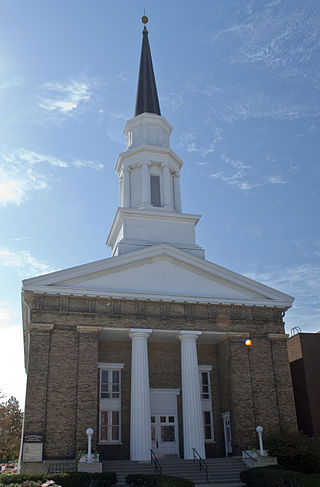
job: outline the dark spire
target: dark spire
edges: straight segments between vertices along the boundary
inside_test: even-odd
[[[139,76],[136,100],[135,112],[134,117],[145,112],[161,115],[156,85],[153,68],[150,47],[148,39],[148,31],[145,25],[143,31],[143,37],[139,72]]]

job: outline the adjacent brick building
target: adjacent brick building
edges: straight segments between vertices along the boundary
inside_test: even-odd
[[[60,462],[74,458],[77,449],[86,447],[86,428],[94,428],[93,446],[99,450],[102,459],[149,460],[151,447],[157,455],[175,455],[190,459],[194,447],[203,458],[236,453],[256,441],[255,427],[261,424],[266,432],[296,430],[296,420],[283,317],[294,298],[205,260],[204,251],[196,243],[195,228],[200,216],[182,213],[179,178],[182,161],[170,148],[171,126],[161,114],[153,71],[147,32],[144,28],[135,117],[126,123],[127,150],[119,155],[116,166],[120,187],[120,204],[106,243],[113,250],[110,258],[23,281],[23,313],[26,366],[28,372],[21,471],[46,471],[48,461]],[[244,345],[247,338],[252,340],[252,347]]]
[[[290,337],[288,341],[288,349],[293,388],[297,417],[298,429],[308,436],[312,436],[316,444],[320,446],[320,332],[316,333],[299,333]]]

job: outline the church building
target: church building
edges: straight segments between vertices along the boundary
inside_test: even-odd
[[[119,182],[120,201],[107,240],[112,257],[23,281],[22,300],[25,355],[27,382],[21,464],[21,472],[44,472],[49,464],[68,462],[75,457],[76,451],[87,444],[86,428],[94,428],[93,448],[98,450],[102,460],[121,459],[149,461],[151,448],[158,457],[172,455],[187,459],[193,458],[193,448],[204,458],[233,455],[256,443],[256,425],[262,425],[265,433],[297,430],[296,418],[283,318],[293,301],[292,297],[206,260],[204,250],[197,245],[195,229],[201,215],[183,213],[180,194],[180,172],[184,163],[170,147],[171,124],[161,115],[146,26],[144,26],[135,114],[125,125],[126,150],[119,154],[115,169]]]

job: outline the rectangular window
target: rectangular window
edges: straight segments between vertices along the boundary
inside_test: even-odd
[[[120,371],[118,370],[107,369],[105,370],[102,369],[100,374],[100,392],[101,398],[113,399],[117,398],[118,400],[120,397]]]
[[[120,441],[120,411],[101,411],[100,428],[100,441],[107,442],[116,442]]]
[[[160,176],[158,176],[150,175],[150,181],[151,199],[151,203],[153,206],[160,207],[161,205],[160,186]]]
[[[111,443],[116,443],[121,441],[121,428],[120,424],[121,418],[121,371],[125,365],[121,363],[99,363],[98,366],[100,370],[99,375],[100,386],[99,415],[99,436],[100,442]]]
[[[209,376],[209,372],[201,372],[201,398],[204,399],[210,399],[210,391]]]
[[[212,440],[213,438],[212,418],[211,411],[203,411],[203,416],[204,432],[204,436],[205,440]]]
[[[203,423],[204,435],[205,441],[210,442],[214,441],[213,424],[212,404],[211,387],[211,382],[210,373],[212,370],[212,366],[201,365],[199,366],[200,384],[200,391],[202,407],[203,419]]]

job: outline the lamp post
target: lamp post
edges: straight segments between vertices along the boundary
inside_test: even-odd
[[[92,461],[91,444],[92,434],[93,436],[94,430],[91,428],[87,428],[86,433],[88,437],[88,454],[87,461],[90,462]]]
[[[263,448],[263,443],[262,439],[263,427],[261,426],[257,426],[256,429],[257,435],[258,433],[259,440],[260,454],[261,456],[265,456],[265,452]]]

